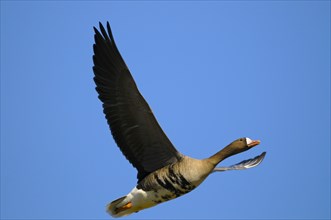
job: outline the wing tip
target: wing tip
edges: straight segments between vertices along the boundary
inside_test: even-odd
[[[265,151],[258,156],[260,159],[261,157],[261,163],[262,161],[265,157],[267,152]]]

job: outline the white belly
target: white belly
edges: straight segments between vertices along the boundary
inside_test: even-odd
[[[127,198],[131,198],[131,200],[133,207],[135,207],[139,210],[145,209],[156,205],[163,202],[176,198],[176,195],[175,195],[167,190],[162,188],[157,191],[158,192],[152,191],[145,191],[141,189],[137,189],[136,186],[127,196]]]

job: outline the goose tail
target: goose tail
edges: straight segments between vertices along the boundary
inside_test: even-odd
[[[122,197],[117,199],[113,201],[107,205],[107,211],[111,216],[116,218],[118,217],[122,217],[130,214],[134,212],[133,208],[132,203],[128,197],[129,196],[124,196]]]

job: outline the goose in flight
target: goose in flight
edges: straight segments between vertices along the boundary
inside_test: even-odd
[[[215,154],[208,158],[200,160],[189,157],[182,154],[174,147],[159,125],[151,109],[139,91],[132,76],[119,51],[116,45],[108,21],[107,23],[107,32],[101,23],[99,23],[100,31],[94,27],[95,34],[94,36],[95,42],[93,46],[93,63],[94,79],[99,97],[103,105],[103,110],[113,137],[116,143],[126,158],[137,170],[137,185],[127,195],[113,201],[107,207],[107,211],[114,217],[122,217],[173,199],[185,194],[191,191],[201,184],[210,174],[216,171],[239,170],[250,168],[259,165],[262,161],[266,153],[264,152],[255,158],[246,160],[232,166],[226,167],[215,167],[223,160],[231,156],[250,149],[259,144],[260,140],[252,140],[246,137],[237,139]]]

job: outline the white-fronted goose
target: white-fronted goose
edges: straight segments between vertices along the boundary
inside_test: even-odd
[[[234,141],[214,155],[208,158],[202,160],[194,159],[184,155],[177,151],[160,127],[149,106],[138,90],[133,78],[128,68],[120,54],[117,48],[108,21],[107,24],[107,32],[99,22],[101,34],[94,26],[95,35],[94,54],[93,59],[94,63],[93,70],[95,75],[94,80],[96,84],[96,89],[103,104],[103,111],[110,127],[111,132],[117,144],[129,162],[136,168],[138,172],[137,176],[138,180],[137,184],[130,193],[110,203],[107,207],[107,211],[114,217],[119,217],[128,215],[178,197],[187,193],[195,188],[210,174],[215,171],[238,170],[254,167],[261,163],[266,153],[264,152],[258,156],[229,167],[216,167],[216,165],[226,158],[233,155],[243,152],[259,144],[261,141],[254,141],[248,138],[241,138]]]

